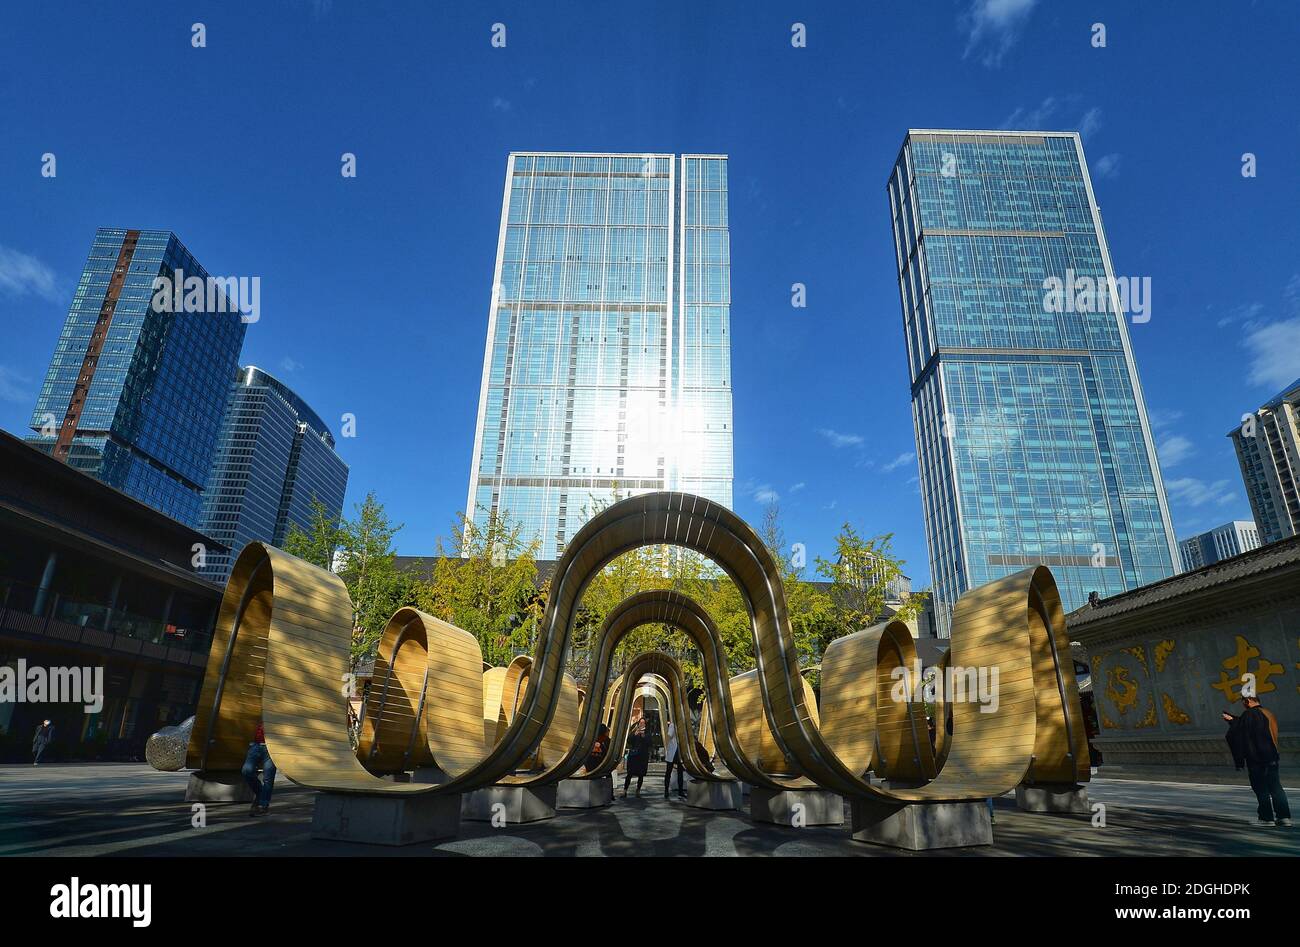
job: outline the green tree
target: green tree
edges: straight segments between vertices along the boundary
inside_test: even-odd
[[[337,554],[339,577],[344,581],[353,605],[353,631],[351,653],[353,663],[373,651],[389,619],[396,610],[414,602],[414,577],[397,569],[391,540],[403,526],[390,522],[380,502],[372,491],[355,507],[356,517],[334,519],[320,502],[313,502],[308,530],[291,527],[285,543],[285,551],[325,569],[332,569]]]
[[[834,634],[822,643],[822,648],[835,638],[869,627],[890,612],[890,616],[905,621],[915,619],[923,609],[927,596],[925,592],[911,593],[898,605],[889,604],[890,588],[903,575],[902,567],[905,563],[893,554],[891,532],[868,539],[860,535],[850,524],[845,523],[836,537],[835,560],[817,557],[817,572],[831,582],[830,597],[835,616]]]
[[[475,635],[489,664],[507,664],[517,652],[531,650],[544,605],[545,590],[537,590],[536,553],[540,543],[523,539],[523,525],[505,512],[484,510],[487,520],[481,526],[463,513],[457,514],[448,545],[440,538],[437,545],[438,557],[429,582],[420,584],[416,590],[418,607]]]
[[[348,586],[354,609],[353,659],[373,651],[393,612],[413,602],[415,579],[411,574],[399,571],[396,566],[396,554],[392,547],[393,538],[403,525],[391,523],[382,505],[371,491],[356,508],[357,516],[342,523],[339,574]]]
[[[830,596],[804,577],[806,569],[803,547],[788,546],[784,530],[781,524],[779,507],[773,502],[766,508],[759,534],[780,569],[792,634],[800,657],[801,666],[805,668],[818,668],[825,645],[836,636],[836,624],[840,617],[836,613]],[[816,687],[820,675],[813,669],[810,678]]]
[[[284,548],[287,552],[324,569],[331,569],[335,552],[342,542],[342,525],[341,518],[333,516],[321,501],[312,497],[308,527],[305,531],[295,523],[291,524]]]

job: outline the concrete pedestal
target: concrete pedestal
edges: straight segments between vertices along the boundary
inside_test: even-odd
[[[512,785],[494,785],[476,790],[463,796],[461,815],[464,820],[491,822],[495,819],[506,824],[518,824],[554,818],[557,804],[557,786],[552,784],[547,786],[531,787]]]
[[[191,772],[185,794],[185,802],[224,803],[252,803],[253,793],[239,772],[209,772]]]
[[[735,780],[723,781],[699,780],[690,779],[687,784],[687,795],[686,804],[693,807],[719,811],[740,809],[743,805],[743,795],[741,784]]]
[[[759,787],[752,787],[749,796],[750,815],[753,820],[788,826],[841,825],[844,821],[844,801],[841,796],[821,789],[797,789],[774,791]]]
[[[1070,784],[1037,784],[1030,786],[1018,785],[1015,790],[1017,808],[1028,812],[1090,815],[1091,810],[1086,787]]]
[[[460,795],[371,795],[322,792],[317,795],[313,814],[311,834],[313,838],[396,846],[456,837],[459,831],[461,803]]]
[[[918,803],[895,807],[865,800],[851,802],[851,831],[853,840],[913,851],[986,845],[992,844],[992,829],[987,803],[982,800],[971,802]]]
[[[583,809],[603,807],[612,803],[614,790],[612,776],[604,776],[596,779],[565,779],[558,783],[555,804],[557,808],[572,808]]]

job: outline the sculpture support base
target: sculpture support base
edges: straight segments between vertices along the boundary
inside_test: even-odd
[[[319,792],[314,807],[311,833],[313,838],[396,846],[456,837],[459,830],[461,802],[460,795],[374,795]]]
[[[798,827],[821,825],[839,825],[844,823],[844,797],[822,789],[795,789],[775,791],[756,786],[751,788],[749,796],[750,816],[755,821]]]
[[[1027,812],[1076,814],[1089,815],[1091,810],[1086,787],[1073,784],[1037,784],[1030,786],[1018,785],[1015,790],[1017,808]]]
[[[720,811],[741,809],[743,805],[743,795],[741,784],[735,780],[723,781],[689,779],[687,785],[687,794],[686,805],[693,807]]]
[[[975,846],[992,844],[992,826],[986,801],[916,803],[895,807],[869,800],[856,800],[851,803],[851,837],[857,841],[914,851]]]
[[[478,789],[463,795],[461,818],[470,821],[483,821],[501,825],[526,823],[554,818],[557,801],[557,786],[553,784],[544,786],[528,787],[518,785],[499,784]]]
[[[609,805],[613,802],[614,791],[612,777],[607,775],[594,779],[564,779],[557,784],[556,800],[555,804],[557,808],[571,808],[582,809],[597,808]]]
[[[227,771],[191,772],[185,794],[185,802],[216,802],[249,803],[253,802],[253,793],[239,772]]]

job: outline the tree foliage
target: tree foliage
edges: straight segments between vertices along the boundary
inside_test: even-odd
[[[334,520],[320,503],[314,502],[308,531],[292,526],[285,542],[285,551],[327,569],[336,566],[339,577],[344,581],[353,605],[353,631],[351,650],[353,663],[373,651],[389,619],[398,608],[414,603],[416,579],[410,574],[397,569],[392,542],[402,524],[392,524],[372,491],[355,507],[356,517]]]
[[[457,515],[449,545],[438,539],[438,556],[430,580],[417,586],[418,607],[477,636],[486,661],[498,665],[507,664],[515,654],[531,650],[545,599],[545,589],[538,591],[535,556],[539,543],[523,539],[523,526],[504,512],[483,509],[487,519],[481,525],[462,513]]]
[[[869,627],[886,615],[891,589],[902,577],[903,562],[893,554],[891,532],[868,539],[862,536],[851,524],[845,523],[836,537],[834,559],[816,558],[817,572],[831,582],[829,595],[835,615],[834,624],[839,632],[822,643],[822,648],[836,637]],[[900,603],[888,606],[890,617],[905,621],[914,620],[924,608],[927,592],[910,593]]]

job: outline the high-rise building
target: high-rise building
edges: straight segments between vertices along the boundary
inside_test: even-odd
[[[1244,418],[1241,425],[1228,433],[1234,444],[1254,517],[1264,543],[1271,543],[1296,535],[1300,530],[1300,397],[1300,378],[1267,403]]]
[[[1081,605],[1094,590],[1106,597],[1172,575],[1179,557],[1115,275],[1077,133],[910,130],[887,185],[912,389],[913,413],[937,620],[945,637],[956,598],[969,589],[1040,562],[1052,568],[1067,610]]]
[[[320,501],[330,518],[337,519],[342,511],[349,469],[335,451],[335,440],[322,419],[294,392],[264,370],[251,366],[241,369],[230,386],[229,400],[205,497],[201,530],[228,548],[228,553],[209,554],[203,575],[224,582],[242,548],[250,541],[263,541],[282,547],[292,525],[310,531],[313,501]]]
[[[732,408],[729,329],[730,304],[727,157],[718,155],[511,153],[508,162],[466,513],[482,525],[491,511],[506,511],[540,542],[539,558],[554,559],[597,506],[613,497],[671,488],[698,494],[730,508],[732,497]]]
[[[1233,521],[1179,542],[1183,572],[1187,572],[1228,559],[1257,548],[1261,545],[1258,531],[1253,521]]]
[[[29,443],[195,529],[199,525],[202,497],[226,403],[229,377],[236,371],[246,326],[238,310],[221,290],[220,304],[200,313],[155,304],[155,278],[172,279],[177,271],[206,282],[209,274],[170,231],[98,229],[33,414]]]

